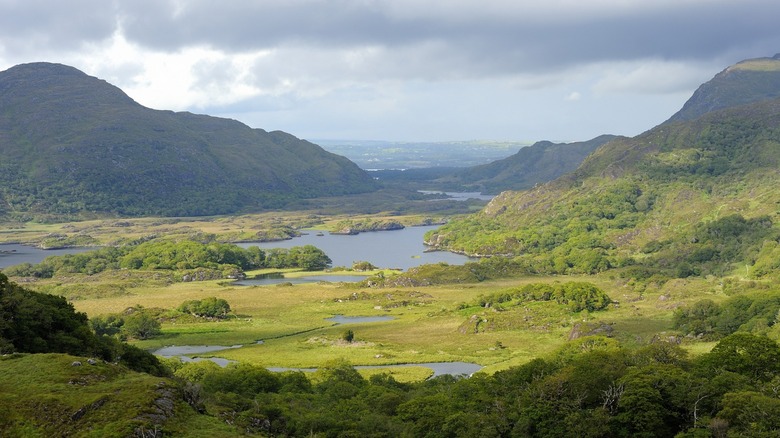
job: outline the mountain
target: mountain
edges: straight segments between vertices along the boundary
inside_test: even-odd
[[[159,111],[140,106],[118,88],[69,66],[47,63],[17,65],[0,74],[0,214],[20,218],[97,214],[140,215],[206,215],[275,207],[293,199],[367,192],[376,189],[372,178],[347,159],[327,152],[318,146],[280,131],[269,132],[251,128],[237,121],[183,112]]]
[[[711,273],[723,274],[737,268],[754,274],[774,272],[780,267],[780,234],[775,223],[780,202],[780,127],[780,59],[776,57],[742,62],[728,69],[700,88],[676,117],[633,138],[616,138],[594,151],[576,171],[525,192],[505,192],[494,199],[482,212],[444,226],[427,238],[428,243],[438,247],[479,255],[521,255],[531,272],[590,273],[637,264],[669,274],[684,275]],[[703,102],[717,102],[716,108],[706,112]],[[734,90],[739,90],[750,99],[734,99]],[[773,83],[778,85],[776,89],[766,86]],[[729,87],[720,86],[728,80]]]
[[[711,80],[699,87],[685,104],[682,109],[672,116],[669,121],[683,121],[695,119],[705,114],[716,110],[768,99],[774,97],[780,97],[780,53],[771,58],[761,58],[746,60],[729,67],[718,74]]]
[[[589,154],[602,145],[617,137],[610,135],[603,135],[588,141],[568,143],[553,143],[549,141],[541,141],[527,147],[522,148],[512,156],[486,164],[455,171],[452,175],[439,179],[435,182],[446,184],[459,184],[467,190],[480,191],[486,193],[495,193],[506,190],[523,190],[531,188],[537,184],[547,182],[576,169]]]

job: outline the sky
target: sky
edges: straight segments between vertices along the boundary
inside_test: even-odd
[[[235,119],[255,128],[284,131],[309,140],[459,141],[464,140],[539,141],[581,141],[604,133],[634,136],[666,120],[683,105],[697,87],[730,65],[748,58],[770,57],[780,52],[780,2],[774,0],[193,0],[0,0],[0,71],[22,63],[45,61],[70,65],[121,88],[138,103],[154,109],[185,111]]]

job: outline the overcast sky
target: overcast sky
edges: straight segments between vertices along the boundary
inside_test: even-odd
[[[230,117],[257,128],[286,131],[301,138],[427,141],[484,139],[530,141],[543,140],[568,141],[585,140],[604,133],[635,135],[662,122],[678,110],[696,88],[727,66],[744,59],[774,55],[780,51],[780,2],[774,0],[173,0],[0,0],[0,71],[21,63],[44,61],[67,64],[116,85],[146,107]]]

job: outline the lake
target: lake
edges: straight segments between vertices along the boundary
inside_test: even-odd
[[[70,248],[43,250],[35,247],[17,244],[0,244],[0,269],[6,267],[24,263],[38,264],[45,258],[51,256],[59,256],[69,254],[74,254],[93,250],[97,248],[88,247]]]
[[[271,242],[247,242],[239,243],[241,247],[257,246],[262,249],[281,248],[290,248],[296,246],[312,245],[324,251],[333,260],[332,267],[340,266],[351,267],[354,262],[366,261],[380,268],[399,269],[404,270],[424,264],[431,264],[443,262],[454,265],[462,264],[473,259],[463,255],[442,251],[425,252],[428,247],[423,244],[424,234],[430,230],[436,230],[438,226],[429,226],[407,227],[401,230],[366,232],[362,232],[356,235],[341,235],[324,233],[314,230],[303,230],[305,235],[288,240]]]
[[[479,192],[456,192],[436,191],[418,190],[419,193],[426,194],[446,195],[449,198],[437,199],[435,200],[447,200],[462,201],[466,201],[470,199],[475,199],[485,201],[491,201],[496,195],[486,195]]]
[[[237,244],[242,247],[257,246],[263,249],[278,248],[290,248],[296,246],[313,245],[324,251],[333,261],[332,265],[350,267],[356,261],[367,261],[378,267],[404,270],[424,264],[443,263],[458,265],[473,260],[463,255],[442,251],[425,252],[428,247],[423,244],[424,234],[430,230],[435,230],[438,226],[429,226],[407,227],[402,230],[365,232],[355,235],[339,235],[324,233],[314,230],[304,230],[305,235],[288,240],[271,242],[244,242]],[[0,244],[0,269],[6,267],[23,263],[37,264],[47,257],[91,251],[97,248],[72,248],[45,250],[18,244]],[[342,281],[359,281],[359,278],[346,278],[308,277],[308,279],[288,279],[282,280],[291,282]],[[278,283],[280,281],[269,280],[265,283],[253,279],[244,281],[246,285]]]

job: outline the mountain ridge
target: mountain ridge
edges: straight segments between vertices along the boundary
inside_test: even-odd
[[[550,141],[539,141],[530,146],[521,148],[518,152],[506,158],[482,165],[472,167],[457,171],[453,175],[438,179],[437,183],[454,184],[461,184],[469,190],[474,190],[491,193],[507,190],[523,190],[531,188],[537,184],[552,180],[576,169],[587,156],[600,146],[618,137],[613,135],[605,134],[586,141],[566,143],[554,143]]]
[[[253,129],[237,121],[196,114],[149,109],[138,104],[117,87],[63,64],[34,63],[19,65],[0,73],[0,147],[3,157],[3,188],[0,192],[6,212],[19,216],[74,215],[96,212],[105,214],[182,216],[231,213],[243,210],[277,207],[292,199],[367,192],[377,189],[371,177],[348,160],[284,132]]]
[[[726,68],[709,81],[701,85],[685,103],[681,109],[666,122],[693,120],[709,112],[780,96],[780,53],[773,57],[757,58],[742,61]]]

